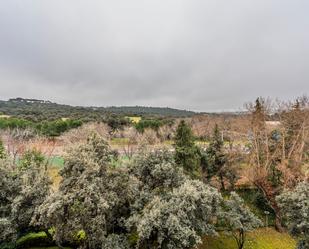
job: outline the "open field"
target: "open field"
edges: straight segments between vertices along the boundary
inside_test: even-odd
[[[248,238],[245,244],[244,249],[294,249],[296,245],[296,241],[289,235],[285,233],[279,233],[271,228],[266,228],[262,229],[259,229],[255,231],[248,234]],[[235,241],[232,237],[227,235],[221,234],[219,237],[205,238],[202,245],[197,248],[199,249],[236,249],[237,245]]]

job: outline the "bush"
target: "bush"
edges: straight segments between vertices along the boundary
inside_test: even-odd
[[[148,128],[152,129],[156,131],[163,125],[163,122],[161,120],[155,119],[142,119],[142,120],[134,125],[137,131],[141,133],[142,133]]]
[[[79,120],[59,120],[51,121],[35,122],[17,118],[0,118],[0,129],[26,129],[28,128],[36,130],[39,133],[46,136],[53,137],[58,136],[72,128],[76,128],[82,125],[82,122]]]
[[[52,246],[53,244],[54,243],[50,240],[49,239],[45,232],[41,232],[37,233],[30,233],[20,238],[17,242],[16,249],[23,249],[33,247],[43,247]]]

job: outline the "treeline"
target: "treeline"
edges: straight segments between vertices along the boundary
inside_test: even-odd
[[[102,108],[107,112],[119,114],[134,115],[144,116],[153,115],[165,116],[174,117],[187,117],[195,115],[196,113],[192,111],[182,110],[172,108],[164,107],[155,107],[135,106],[123,106],[121,107],[110,107]]]
[[[158,131],[160,127],[165,125],[172,126],[174,123],[174,119],[153,118],[142,118],[139,122],[134,124],[134,126],[136,129],[138,131],[142,133],[146,130],[144,129],[151,129],[155,131]]]
[[[121,117],[128,116],[149,116],[180,117],[186,117],[194,115],[195,113],[190,111],[167,108],[145,107],[138,106],[130,107],[79,107],[54,103],[47,101],[28,99],[16,98],[18,99],[11,99],[8,101],[0,101],[0,113],[36,122],[46,120],[57,120],[63,118],[77,119],[83,121],[107,121],[111,115],[116,115]]]
[[[73,128],[76,128],[82,125],[82,121],[78,120],[59,120],[49,121],[35,122],[23,119],[15,118],[0,118],[0,129],[32,129],[40,135],[51,137],[59,136],[60,135],[64,132],[69,130]]]

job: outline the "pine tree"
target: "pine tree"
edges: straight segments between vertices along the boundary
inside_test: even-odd
[[[224,179],[224,173],[223,168],[226,162],[227,161],[226,156],[223,150],[224,143],[223,143],[219,128],[217,124],[216,124],[213,132],[213,136],[212,137],[208,149],[207,147],[206,155],[208,163],[207,164],[207,168],[205,169],[208,181],[214,176],[218,176],[220,180],[222,190],[225,190]]]
[[[195,144],[195,139],[193,135],[192,131],[189,125],[185,123],[186,122],[182,120],[178,126],[176,133],[174,148],[175,146],[175,160],[177,164],[183,167],[186,172],[192,175],[196,174],[200,165],[200,155],[199,150]]]

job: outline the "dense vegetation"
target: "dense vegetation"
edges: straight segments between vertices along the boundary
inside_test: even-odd
[[[225,203],[219,192],[214,188],[207,185],[198,180],[194,180],[184,173],[182,166],[176,164],[173,155],[169,151],[141,152],[128,167],[114,168],[110,163],[113,156],[107,143],[94,134],[86,144],[72,148],[67,155],[65,165],[61,173],[63,179],[57,192],[48,195],[48,182],[45,174],[38,170],[42,162],[41,157],[34,152],[28,152],[24,157],[22,165],[14,169],[1,166],[2,181],[1,196],[5,197],[1,202],[1,207],[4,212],[1,219],[1,239],[5,241],[15,241],[20,235],[30,231],[44,231],[49,239],[59,245],[69,245],[82,248],[190,248],[201,242],[201,235],[216,234],[216,224],[214,217],[226,224],[223,218],[231,213],[230,217],[244,217],[244,221],[238,220],[238,225],[228,228],[232,232],[240,230],[244,232],[260,225],[259,221],[246,207],[236,193],[231,194],[231,200]]]
[[[17,118],[0,118],[0,129],[30,129],[34,130],[38,134],[50,137],[53,137],[58,136],[64,132],[70,130],[68,129],[76,128],[82,125],[82,122],[78,120],[59,120],[49,121],[35,122],[23,119]]]
[[[112,115],[123,116],[132,116],[136,115],[141,116],[150,116],[181,117],[186,117],[194,115],[196,113],[189,111],[169,108],[149,107],[142,107],[138,106],[130,107],[78,107],[53,103],[49,101],[45,101],[32,99],[15,98],[8,101],[0,101],[0,113],[33,121],[57,120],[63,118],[67,118],[84,121],[105,121]]]
[[[245,143],[235,144],[225,141],[219,125],[215,125],[206,146],[197,142],[190,125],[184,120],[180,121],[175,131],[173,144],[167,149],[163,147],[149,149],[143,144],[126,160],[122,160],[120,155],[111,150],[107,141],[97,133],[93,133],[82,143],[74,143],[67,151],[64,158],[64,164],[59,173],[60,178],[56,188],[52,187],[47,160],[41,152],[31,148],[21,151],[17,160],[12,159],[13,153],[9,153],[0,141],[0,248],[24,248],[43,245],[74,248],[95,249],[100,248],[135,249],[191,249],[200,244],[205,236],[215,243],[214,236],[219,235],[229,241],[233,240],[231,248],[239,249],[250,248],[249,240],[258,228],[272,226],[279,232],[288,231],[296,238],[298,249],[308,249],[309,228],[308,212],[309,202],[308,171],[309,155],[308,126],[309,116],[307,99],[300,99],[275,111],[281,125],[267,126],[266,121],[273,112],[264,99],[258,98],[255,103],[248,105],[250,124],[249,134]],[[146,126],[140,130],[136,129],[133,138],[143,133],[149,132],[148,128],[159,131],[154,124],[157,120],[141,118],[139,122]],[[52,126],[46,125],[48,131],[54,135]],[[114,129],[126,123],[113,123]],[[23,120],[28,124],[38,124],[34,121]],[[43,131],[44,123],[40,122],[39,131]]]

